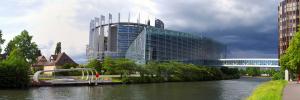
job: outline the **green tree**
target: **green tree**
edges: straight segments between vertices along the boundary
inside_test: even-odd
[[[102,68],[101,62],[100,61],[96,59],[92,59],[91,61],[90,59],[87,65],[88,68],[93,68],[97,70],[97,72],[101,72]],[[102,72],[102,74],[103,74],[103,73]]]
[[[300,67],[300,33],[298,30],[295,35],[291,41],[287,50],[285,54],[283,55],[281,55],[280,60],[281,69],[284,70],[286,69],[293,73],[298,73],[299,75]]]
[[[61,42],[58,42],[56,45],[55,51],[55,55],[57,55],[57,54],[61,53]]]
[[[105,70],[105,74],[116,74],[116,63],[114,59],[110,57],[105,57],[103,63],[103,69]]]
[[[20,52],[21,52],[20,49],[14,49],[10,54],[7,59],[0,63],[0,87],[5,88],[25,88],[29,86],[29,80],[30,82],[29,73],[29,65],[26,61],[26,60]]]
[[[2,31],[0,29],[0,54],[2,51],[1,45],[6,41],[3,39],[2,38]]]
[[[250,76],[259,76],[260,74],[260,70],[257,68],[251,67],[247,67],[246,69],[246,73]]]
[[[118,58],[120,59],[116,59],[116,65],[114,66],[117,73],[121,74],[121,78],[123,78],[123,76],[127,77],[129,75],[134,73],[135,71],[136,73],[136,68],[137,66],[134,61],[132,61],[128,59],[122,58]]]
[[[19,53],[27,59],[25,60],[31,64],[35,62],[36,62],[36,58],[37,58],[39,54],[39,50],[38,47],[35,42],[32,42],[32,37],[34,36],[30,36],[26,30],[25,30],[21,32],[21,34],[13,38],[13,40],[12,40],[8,43],[6,49],[5,47],[5,51],[8,55],[9,54],[13,51],[12,50],[16,49],[20,49],[20,52]]]
[[[37,56],[42,56],[41,50],[38,50],[38,52]]]

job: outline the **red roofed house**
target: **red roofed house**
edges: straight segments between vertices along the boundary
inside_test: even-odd
[[[51,70],[60,69],[62,65],[63,66],[65,64],[73,64],[77,66],[79,65],[71,59],[65,52],[62,53],[60,53],[56,55],[51,55],[50,58],[49,63],[47,60],[44,56],[41,56],[37,58],[37,62],[35,64],[34,63],[32,67],[36,69],[38,68],[42,68],[44,70]],[[52,75],[52,72],[45,72],[45,74]]]

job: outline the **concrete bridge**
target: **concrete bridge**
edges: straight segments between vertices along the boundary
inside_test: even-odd
[[[277,68],[281,67],[279,65],[279,61],[278,59],[268,58],[262,58],[264,59],[260,58],[234,58],[232,59],[221,59],[212,61],[208,61],[208,65],[206,66],[214,66],[231,67],[251,67],[268,68]]]

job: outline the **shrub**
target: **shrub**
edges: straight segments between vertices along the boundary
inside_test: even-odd
[[[21,52],[17,49],[16,49],[12,51],[12,52],[7,59],[0,63],[0,87],[3,88],[27,88],[29,85],[30,80],[29,75],[30,70],[29,69],[29,65],[26,61],[24,57],[18,52]]]
[[[273,75],[272,80],[283,80],[284,78],[284,72],[280,71],[278,72],[277,72]]]
[[[249,67],[247,68],[246,69],[246,73],[250,76],[259,76],[260,75],[260,71],[259,68]]]

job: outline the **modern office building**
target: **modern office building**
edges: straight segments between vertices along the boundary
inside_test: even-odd
[[[155,22],[155,26],[151,26],[149,21],[147,21],[147,24],[127,22],[120,22],[113,23],[111,20],[111,15],[110,15],[108,23],[104,23],[104,16],[101,17],[100,21],[98,17],[91,21],[90,37],[90,41],[87,47],[87,55],[89,59],[94,58],[101,60],[105,57],[120,58],[127,58],[135,61],[140,64],[144,64],[151,60],[158,61],[169,61],[171,60],[184,62],[198,64],[204,64],[206,60],[213,60],[227,57],[226,56],[226,46],[220,43],[208,38],[193,34],[189,33],[175,31],[169,30],[164,29],[164,22],[156,18]]]
[[[278,50],[279,56],[285,53],[287,49],[292,38],[298,29],[299,22],[300,4],[299,0],[285,0],[281,2],[280,3],[278,9],[278,21],[279,39],[279,48]]]

